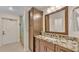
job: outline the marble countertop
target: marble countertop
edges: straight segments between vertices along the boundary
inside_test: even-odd
[[[78,42],[74,40],[75,41],[64,39],[60,39],[48,37],[40,35],[38,35],[34,37],[41,39],[40,40],[42,39],[43,40],[45,40],[54,44],[56,44],[64,47],[70,49],[74,51],[79,51],[79,43]]]

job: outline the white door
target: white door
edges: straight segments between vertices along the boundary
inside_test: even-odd
[[[3,27],[2,30],[3,28],[2,34],[3,38],[2,39],[2,45],[11,43],[16,42],[17,42],[18,36],[18,30],[17,21],[4,19],[2,21],[3,25],[1,26]]]

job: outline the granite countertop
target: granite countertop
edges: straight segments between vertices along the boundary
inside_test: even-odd
[[[39,40],[44,40],[48,42],[52,42],[51,43],[59,45],[72,50],[75,51],[79,51],[79,42],[76,41],[78,40],[72,40],[62,39],[64,38],[60,39],[55,38],[51,37],[48,37],[40,35],[38,35],[34,37],[41,39]]]

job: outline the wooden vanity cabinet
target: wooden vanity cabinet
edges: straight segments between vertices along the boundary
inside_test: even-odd
[[[35,52],[75,52],[71,50],[61,46],[51,43],[41,39],[35,38]]]
[[[54,52],[54,44],[50,43],[49,43],[46,41],[36,38],[35,41],[35,52]]]

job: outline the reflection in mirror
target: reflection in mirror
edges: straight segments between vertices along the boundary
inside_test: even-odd
[[[49,16],[49,31],[56,32],[64,32],[65,31],[64,28],[65,27],[64,23],[65,17],[64,18],[65,14],[64,16],[65,12],[64,10],[59,12],[58,12]]]
[[[56,10],[55,12],[45,15],[45,31],[48,32],[60,34],[63,34],[68,35],[68,7],[66,5],[66,7],[59,9],[61,10]]]
[[[73,17],[72,21],[73,25],[73,30],[75,31],[79,31],[79,7],[75,7],[77,8],[74,8],[73,13]]]

